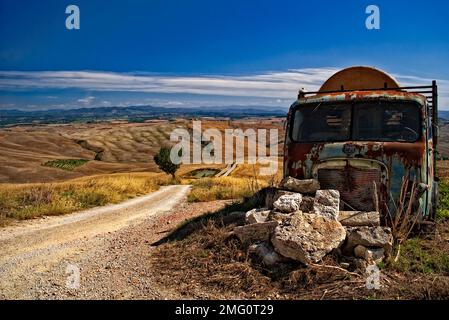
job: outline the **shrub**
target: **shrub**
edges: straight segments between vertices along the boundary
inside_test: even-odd
[[[171,160],[170,155],[171,151],[170,147],[165,146],[160,149],[158,153],[154,156],[154,160],[157,165],[158,165],[159,169],[163,171],[168,174],[172,175],[173,179],[175,179],[175,174],[178,169],[179,169],[180,165],[178,164],[174,164]]]

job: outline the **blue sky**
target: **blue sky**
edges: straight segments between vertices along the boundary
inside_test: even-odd
[[[0,0],[0,109],[36,109],[149,104],[165,106],[276,105],[287,107],[294,99],[298,88],[315,89],[330,75],[340,68],[352,65],[370,65],[389,71],[403,84],[425,84],[433,78],[440,82],[441,107],[449,110],[449,4],[445,1],[340,1],[318,2],[306,1],[176,1],[132,0],[124,1],[44,0],[40,1]],[[79,5],[81,15],[81,30],[67,30],[65,26],[65,7],[71,4]],[[367,30],[365,26],[365,7],[375,3],[380,9],[381,30]]]

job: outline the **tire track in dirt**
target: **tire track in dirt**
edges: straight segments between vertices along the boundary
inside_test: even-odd
[[[190,190],[190,186],[182,185],[165,186],[152,194],[132,199],[119,204],[91,209],[65,216],[51,217],[24,222],[16,226],[12,226],[0,229],[0,298],[32,298],[40,295],[35,292],[39,287],[53,281],[48,274],[56,270],[61,274],[61,266],[65,266],[69,261],[102,250],[101,244],[105,242],[108,236],[123,229],[132,230],[132,227],[170,210],[184,200]]]

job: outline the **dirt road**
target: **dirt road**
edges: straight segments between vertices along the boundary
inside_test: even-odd
[[[186,204],[185,199],[191,187],[178,185],[164,187],[149,195],[133,199],[117,205],[96,208],[65,216],[53,217],[25,222],[19,225],[0,229],[0,298],[23,298],[27,299],[40,298],[92,298],[96,299],[115,298],[163,298],[167,297],[162,290],[156,288],[149,275],[144,270],[151,248],[149,244],[162,236],[178,223],[192,215],[201,214],[201,209],[187,215],[178,214]],[[77,278],[78,270],[80,282],[79,287],[73,279]]]

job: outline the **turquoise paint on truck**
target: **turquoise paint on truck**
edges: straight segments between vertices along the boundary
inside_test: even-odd
[[[427,97],[419,92],[409,92],[398,87],[393,88],[369,89],[370,85],[363,82],[361,90],[343,90],[331,92],[315,92],[310,96],[301,91],[297,100],[292,104],[288,113],[284,155],[284,176],[291,176],[299,178],[317,178],[323,187],[339,189],[344,205],[351,209],[360,210],[371,209],[370,192],[376,189],[384,206],[383,214],[389,210],[393,213],[394,205],[398,198],[404,178],[414,181],[423,189],[416,203],[424,218],[433,217],[435,212],[437,189],[435,174],[436,136],[433,132],[437,126],[437,119],[432,119],[436,108],[436,94],[431,95],[433,99],[430,105]],[[389,140],[382,136],[366,139],[353,139],[354,127],[360,125],[356,121],[364,118],[355,118],[354,114],[367,114],[369,119],[370,113],[365,111],[373,110],[378,120],[380,112],[388,115],[386,128],[394,127],[403,133]],[[327,118],[326,129],[331,132],[329,141],[317,138],[324,135],[315,127],[324,122],[319,117],[316,125],[307,122],[307,114],[313,115],[317,110]],[[308,125],[316,134],[315,139],[301,137],[297,140],[302,125]],[[415,125],[419,130],[401,126],[407,116],[409,122]],[[350,132],[348,136],[331,136],[336,132]],[[370,131],[360,126],[360,132]],[[340,116],[349,113],[350,117]],[[346,130],[345,125],[351,127]],[[390,134],[387,129],[386,136]]]

